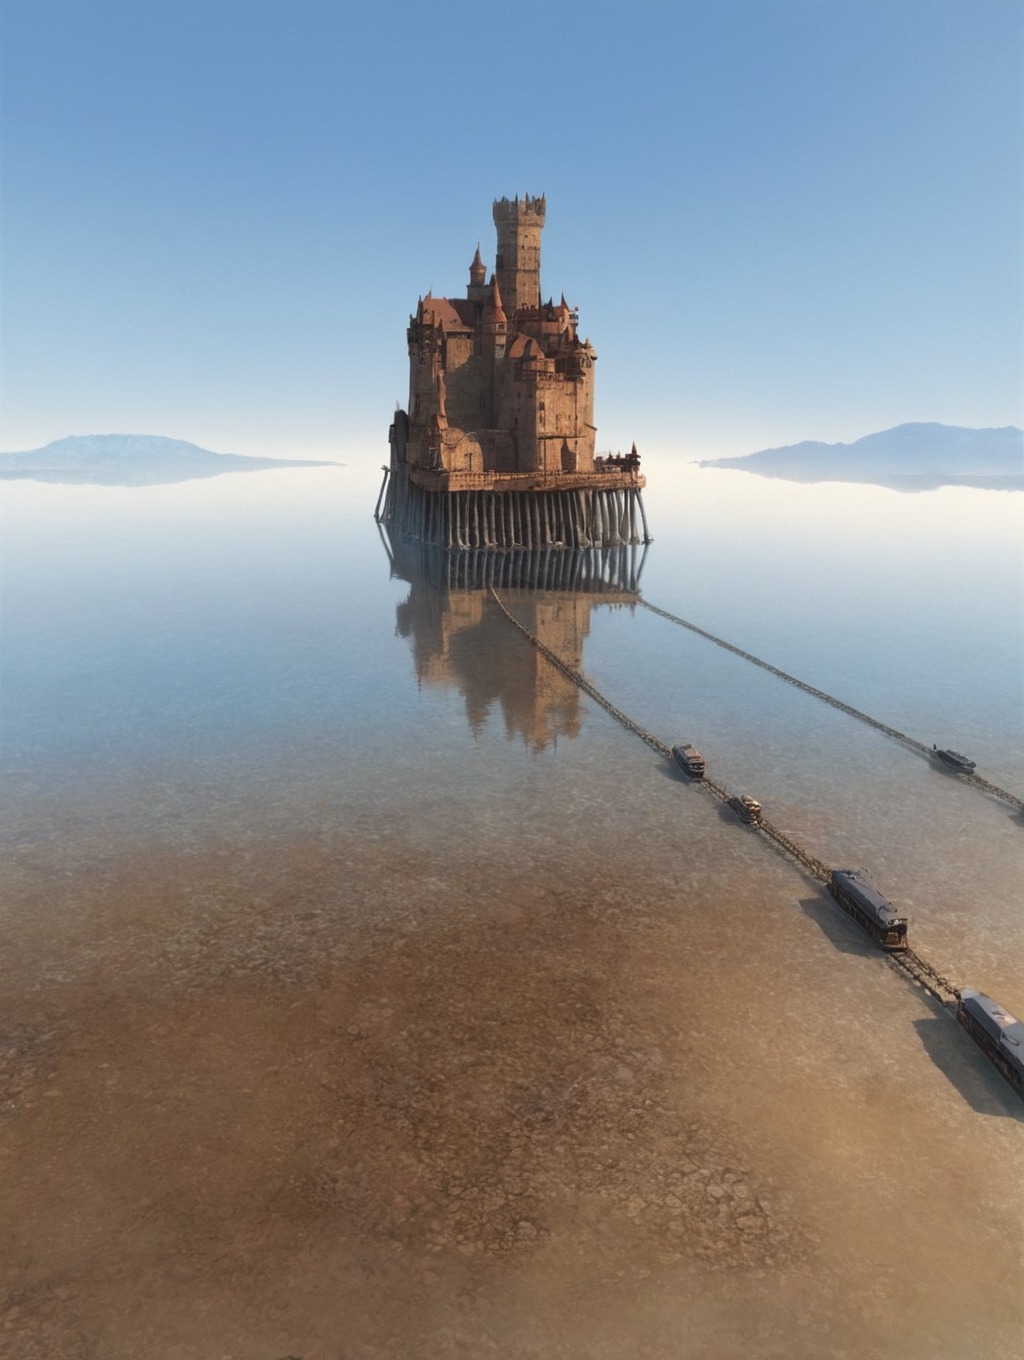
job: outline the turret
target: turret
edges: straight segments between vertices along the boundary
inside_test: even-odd
[[[486,268],[481,257],[478,243],[475,254],[469,270],[470,280],[467,290],[467,298],[472,301],[481,303],[485,301],[487,292],[486,279]]]

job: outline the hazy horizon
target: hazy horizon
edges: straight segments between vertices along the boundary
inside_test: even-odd
[[[408,380],[404,328],[420,294],[462,295],[475,246],[494,265],[493,198],[527,192],[547,194],[541,287],[571,301],[598,353],[596,420],[600,446],[689,459],[734,455],[811,438],[834,443],[916,419],[981,428],[1021,424],[1022,113],[1019,95],[1024,13],[1006,0],[968,9],[953,0],[899,0],[882,8],[852,3],[592,4],[582,25],[575,10],[523,9],[523,22],[509,28],[502,13],[454,0],[427,13],[405,2],[363,9],[310,0],[285,8],[265,0],[130,4],[115,0],[11,0],[3,9],[3,447],[29,450],[75,430],[163,430],[204,447],[267,456],[377,458]],[[492,97],[494,64],[508,69],[508,91]]]

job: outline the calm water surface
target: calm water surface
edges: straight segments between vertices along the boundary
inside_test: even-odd
[[[8,484],[2,499],[4,955],[10,989],[13,1151],[24,1168],[4,1240],[17,1259],[25,1354],[71,1354],[74,1335],[114,1355],[252,1354],[256,1336],[311,1360],[355,1339],[358,1354],[931,1356],[1024,1354],[1017,1273],[1022,1246],[1021,1104],[949,1021],[893,972],[814,886],[548,667],[479,590],[446,590],[386,546],[372,520],[378,469],[278,470],[147,489]],[[642,595],[922,741],[965,750],[996,785],[1024,793],[1022,496],[960,489],[908,494],[868,486],[802,485],[668,463],[647,467],[653,544],[639,565]],[[862,867],[911,918],[914,945],[958,983],[981,987],[1024,1016],[1021,818],[893,741],[610,590],[506,592],[516,614],[661,740],[697,742],[718,782],[760,798],[772,820],[828,864]],[[217,1149],[234,1164],[268,1158],[270,1181],[329,1187],[234,1231],[174,1218],[161,1175],[190,1177]],[[235,1062],[251,1061],[257,1113],[233,1143],[238,1108],[152,1169],[156,1133],[134,1102],[155,1069],[190,1118],[224,1078],[210,1044],[236,1027]],[[279,1168],[269,1151],[312,1085],[301,1065],[327,1044],[340,1045],[318,1087],[360,1111],[345,1155],[331,1115],[306,1111]],[[150,1015],[160,1048],[123,1056],[125,1105],[104,1108],[83,1073]],[[135,1235],[146,1268],[173,1282],[172,1257],[192,1256],[197,1273],[141,1300],[122,1246]],[[89,1212],[88,1185],[107,1205],[98,1281],[67,1223]],[[289,1222],[290,1292],[262,1314],[272,1229]],[[103,1170],[124,1138],[138,1167],[135,1190],[102,1195]],[[359,1054],[380,1045],[390,1076],[336,1075]],[[205,1006],[214,1017],[172,1059],[173,1039]],[[765,1239],[742,1205],[755,1194],[774,1215]],[[474,1193],[490,1205],[473,1228],[461,1208]],[[493,1044],[479,1027],[508,992]],[[47,1303],[59,1287],[75,1291],[71,1310]],[[433,1107],[442,1070],[454,1105]],[[238,1199],[227,1199],[222,1222],[243,1223]],[[339,1159],[362,1190],[339,1191]],[[899,1287],[879,1287],[879,1261]]]
[[[656,777],[642,748],[607,760],[609,744],[623,741],[604,715],[544,671],[479,592],[445,592],[428,582],[402,580],[366,511],[374,479],[359,469],[265,472],[157,488],[52,487],[20,482],[5,489],[3,757],[16,828],[37,836],[36,799],[79,824],[110,814],[144,825],[154,792],[190,779],[220,798],[248,798],[254,778],[288,785],[272,816],[302,823],[310,796],[381,812],[425,778],[433,804],[478,807],[477,770],[486,753],[497,761],[500,786],[529,779],[532,801],[565,796],[554,771],[568,754],[597,788],[614,783],[628,804],[640,782]],[[1019,495],[957,490],[908,495],[871,487],[802,486],[687,466],[652,470],[648,496],[656,537],[640,568],[643,596],[919,739],[964,750],[1001,787],[1024,790],[1024,623]],[[820,858],[862,864],[915,915],[919,935],[969,911],[972,951],[992,935],[984,981],[1012,991],[1021,941],[1018,818],[881,735],[642,608],[584,593],[552,599],[544,637],[582,667],[616,704],[664,740],[696,740],[727,787],[751,791]],[[207,825],[209,809],[201,797],[179,804],[180,830]]]

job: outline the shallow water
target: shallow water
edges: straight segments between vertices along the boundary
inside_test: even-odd
[[[24,1355],[573,1356],[1021,1356],[1022,1104],[944,1013],[903,979],[812,883],[553,671],[479,590],[446,590],[392,562],[370,516],[380,473],[374,467],[271,471],[158,488],[5,486],[3,501],[4,1026],[7,1078],[2,1135],[10,1184],[2,1241],[13,1284],[4,1322]],[[872,487],[805,486],[669,463],[647,468],[653,543],[641,566],[643,596],[921,740],[964,749],[995,784],[1024,793],[1022,496],[960,489],[908,494]],[[910,917],[914,946],[956,982],[986,989],[1022,1016],[1021,817],[891,740],[613,592],[507,591],[507,603],[540,636],[662,741],[696,741],[719,783],[759,797],[771,819],[827,864],[861,866]]]

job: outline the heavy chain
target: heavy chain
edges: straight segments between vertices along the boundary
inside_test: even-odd
[[[890,961],[936,999],[944,1006],[954,1005],[960,999],[961,991],[914,950],[908,948],[907,950],[889,954]]]
[[[916,739],[876,719],[700,627],[641,598],[637,602],[651,612],[688,630],[796,687],[838,710],[898,741],[929,759],[933,756],[934,750]],[[959,777],[964,781],[1024,812],[1024,799],[975,774],[959,772]]]

